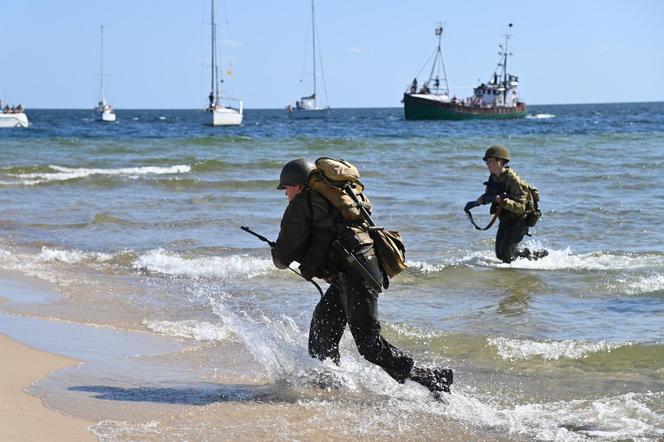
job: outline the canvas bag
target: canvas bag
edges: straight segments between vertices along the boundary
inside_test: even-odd
[[[357,221],[364,216],[353,196],[369,211],[371,207],[369,200],[364,194],[364,186],[359,180],[360,175],[357,167],[342,159],[335,159],[327,157],[321,157],[314,162],[316,167],[310,174],[308,184],[311,189],[319,193],[341,212],[342,218],[346,221]],[[405,257],[405,247],[399,232],[382,229],[371,229],[369,231],[377,257],[382,268],[386,275],[391,278],[406,268]],[[373,220],[367,219],[367,223],[372,224]],[[352,191],[352,197],[345,189]]]

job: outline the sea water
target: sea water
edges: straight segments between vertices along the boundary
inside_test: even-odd
[[[619,440],[655,440],[664,438],[664,210],[662,155],[664,151],[664,103],[532,106],[525,119],[505,121],[405,122],[402,109],[338,109],[323,121],[291,121],[281,110],[247,110],[242,127],[207,127],[205,113],[188,110],[119,110],[117,123],[96,123],[89,111],[32,110],[30,129],[0,131],[0,266],[51,281],[62,297],[38,303],[12,298],[2,309],[10,313],[178,339],[183,347],[176,351],[139,351],[60,372],[32,388],[49,406],[97,422],[92,428],[101,440],[314,439],[377,438],[428,439]],[[266,245],[239,229],[243,224],[274,240],[287,199],[276,187],[281,165],[294,158],[315,159],[322,156],[343,158],[358,166],[378,224],[402,232],[409,266],[378,299],[384,336],[422,363],[449,366],[455,369],[453,393],[436,402],[424,388],[410,382],[402,386],[360,357],[348,332],[342,341],[341,365],[312,361],[307,352],[308,322],[319,295],[314,286],[290,272],[274,269]],[[481,194],[488,172],[481,159],[485,150],[494,143],[504,144],[512,154],[511,167],[540,190],[543,216],[523,245],[550,251],[545,259],[502,264],[493,253],[495,229],[476,232],[463,213],[464,204]],[[490,220],[486,207],[473,210],[480,223]]]

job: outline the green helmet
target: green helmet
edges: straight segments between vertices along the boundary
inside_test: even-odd
[[[510,158],[510,154],[507,148],[501,145],[496,144],[490,147],[486,152],[483,158],[484,162],[489,158],[503,159],[505,163],[509,162]]]
[[[281,170],[279,183],[276,189],[284,190],[286,185],[306,185],[310,173],[315,167],[310,161],[300,158],[291,161],[285,164]]]

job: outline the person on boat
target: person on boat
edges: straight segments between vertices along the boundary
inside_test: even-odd
[[[417,78],[414,78],[414,79],[412,83],[410,88],[410,92],[414,94],[415,93],[417,92],[417,84],[418,86]]]
[[[350,329],[359,352],[366,360],[381,367],[397,382],[402,383],[409,379],[421,384],[435,394],[442,391],[448,392],[453,376],[452,370],[445,368],[427,368],[414,364],[413,358],[390,344],[381,334],[381,327],[378,317],[378,296],[382,288],[376,288],[375,281],[383,281],[383,273],[372,246],[362,253],[356,253],[357,261],[350,265],[339,244],[349,241],[342,234],[349,226],[366,233],[368,225],[363,219],[351,222],[344,221],[340,211],[321,194],[308,187],[308,178],[315,165],[304,159],[296,159],[284,164],[277,189],[284,190],[288,203],[281,221],[281,228],[271,255],[276,268],[285,269],[294,261],[300,262],[300,272],[305,279],[320,278],[331,284],[316,306],[311,320],[308,344],[309,355],[320,360],[330,359],[338,364],[340,359],[339,344],[347,324]],[[364,199],[363,195],[359,193],[358,198]],[[373,284],[368,279],[370,274]]]
[[[529,260],[535,260],[548,255],[546,250],[517,249],[518,244],[528,232],[527,218],[529,214],[536,210],[534,197],[529,184],[507,165],[511,158],[508,149],[501,145],[494,145],[489,148],[484,155],[483,160],[490,172],[489,180],[485,183],[487,191],[475,200],[467,203],[464,210],[468,211],[474,207],[491,203],[491,214],[497,213],[499,225],[495,241],[495,251],[497,258],[506,263],[510,263],[517,258],[525,258]]]

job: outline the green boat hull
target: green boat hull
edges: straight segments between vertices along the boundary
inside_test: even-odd
[[[465,106],[437,101],[415,96],[405,93],[403,100],[406,120],[457,120],[480,119],[509,119],[526,117],[527,109],[526,104],[520,103],[516,108],[484,108]]]

